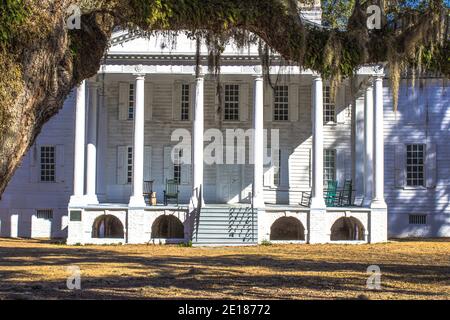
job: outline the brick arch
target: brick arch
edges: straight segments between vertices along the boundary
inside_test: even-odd
[[[303,225],[300,220],[294,217],[281,217],[274,222],[271,227],[270,240],[277,241],[305,241],[305,229]]]
[[[331,232],[330,239],[332,241],[363,241],[365,236],[365,229],[363,223],[358,219],[354,217],[342,217],[337,219],[331,228]]]
[[[176,217],[172,215],[162,215],[155,220],[152,226],[152,230],[151,237],[155,239],[184,239],[184,226],[182,222]]]
[[[96,218],[93,224],[92,229],[92,238],[101,238],[120,239],[124,239],[124,228],[122,223],[119,218],[112,215],[103,215]]]

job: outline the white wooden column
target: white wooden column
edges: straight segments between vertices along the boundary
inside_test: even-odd
[[[371,206],[373,208],[386,208],[386,204],[384,198],[384,121],[383,98],[383,76],[377,75],[374,81],[374,103],[375,101],[374,110],[374,161],[373,165],[374,169],[374,182],[373,186],[374,190],[373,198]]]
[[[98,200],[96,192],[97,170],[97,124],[98,102],[98,83],[88,83],[89,93],[89,107],[87,120],[88,124],[88,130],[86,164],[86,196],[85,198],[86,204],[98,204]]]
[[[326,208],[325,204],[323,190],[323,84],[321,76],[315,76],[313,79],[313,115],[312,113],[313,128],[312,137],[313,135],[312,158],[312,191],[311,208]]]
[[[97,152],[97,163],[99,164],[103,164],[107,162],[108,140],[107,142],[108,134],[108,120],[107,109],[104,84],[99,89],[98,120]],[[102,165],[98,165],[97,168],[97,196],[100,202],[106,200],[106,195],[107,173],[106,166]]]
[[[85,152],[86,108],[86,89],[85,91],[86,84],[84,80],[76,89],[76,95],[75,136],[74,159],[74,163],[73,194],[70,200],[70,207],[84,205],[84,188]]]
[[[143,195],[143,184],[144,162],[144,134],[145,112],[144,108],[145,102],[145,75],[141,74],[136,74],[135,95],[134,129],[133,158],[133,180],[132,182],[133,186],[132,195],[129,203],[129,207],[145,207],[145,201]]]
[[[371,80],[368,86],[365,91],[365,98],[364,121],[364,138],[365,154],[364,161],[365,165],[364,174],[364,205],[368,207],[371,203],[373,198],[373,138],[374,131],[373,126],[373,119],[374,113],[373,104],[374,98],[373,87],[373,83]]]
[[[204,107],[204,75],[201,69],[199,71],[195,81],[195,95],[194,112],[193,127],[192,156],[193,180],[191,204],[196,208],[200,205],[204,205],[204,198],[203,196],[204,192],[203,188],[204,176]]]
[[[253,139],[253,156],[254,166],[253,189],[253,204],[255,208],[264,208],[264,192],[263,187],[264,165],[264,88],[264,83],[262,73],[262,69],[259,67],[255,68],[256,74],[254,80],[254,103],[253,112],[254,116]]]

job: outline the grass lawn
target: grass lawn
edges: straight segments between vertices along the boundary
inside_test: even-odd
[[[450,299],[450,240],[408,241],[398,241],[377,245],[279,245],[252,247],[206,248],[187,248],[175,246],[96,246],[74,247],[52,244],[42,241],[0,239],[0,299],[70,299],[167,298],[171,299],[188,298],[279,299],[314,299],[333,298],[358,299]],[[382,273],[381,281],[382,289],[378,291],[368,290],[366,286],[368,275],[366,271],[369,265],[379,265]],[[66,288],[67,266],[78,266],[81,270],[81,291],[72,291]]]

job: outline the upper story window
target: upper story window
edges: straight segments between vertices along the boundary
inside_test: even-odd
[[[425,186],[425,144],[409,144],[406,146],[407,152],[406,165],[407,165],[406,169],[407,177],[407,186],[417,187],[418,186]]]
[[[288,86],[282,85],[284,86],[276,86],[274,92],[275,103],[274,104],[274,120],[277,121],[288,121],[289,119],[289,93]]]
[[[133,175],[133,147],[127,147],[127,183],[132,183]]]
[[[331,91],[329,86],[324,86],[323,97],[324,98],[323,105],[323,119],[325,124],[330,123],[335,123],[336,121],[336,110],[335,105],[332,101],[331,96]]]
[[[56,180],[55,170],[56,166],[55,147],[53,146],[42,146],[40,150],[40,178],[41,182],[55,182]]]
[[[327,185],[329,181],[335,181],[336,179],[336,150],[332,149],[325,149],[324,152],[324,183],[325,187]]]
[[[184,121],[189,121],[190,101],[190,85],[188,84],[183,84],[182,87],[181,106],[181,120]]]
[[[135,87],[133,83],[130,83],[129,91],[128,108],[128,118],[129,120],[133,120],[134,118],[134,113],[135,95]]]
[[[239,85],[235,85],[227,84],[229,85],[225,85],[224,106],[224,120],[229,121],[239,121]]]

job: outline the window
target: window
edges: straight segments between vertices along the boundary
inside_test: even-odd
[[[173,173],[174,179],[179,185],[181,182],[181,159],[183,155],[182,150],[179,150],[178,152],[177,148],[174,153],[174,162]]]
[[[409,224],[412,225],[426,225],[427,223],[427,216],[425,215],[409,215]]]
[[[40,161],[40,176],[41,182],[55,182],[55,165],[56,161],[55,156],[55,147],[51,146],[43,146],[42,148],[41,146]]]
[[[325,86],[324,89],[323,115],[325,125],[326,124],[332,122],[336,122],[336,118],[335,105],[332,101],[331,96],[331,91],[329,86]]]
[[[132,147],[128,147],[127,150],[127,183],[132,183],[133,173],[133,149]]]
[[[274,160],[274,186],[280,186],[281,184],[281,150],[279,150],[278,155],[278,159],[277,156]]]
[[[185,121],[189,121],[190,101],[190,93],[189,95],[190,89],[190,85],[186,84],[183,84],[182,87],[181,107],[181,120]]]
[[[239,85],[225,85],[225,89],[224,114],[224,120],[231,121],[238,121],[239,119]]]
[[[336,179],[336,165],[335,167],[336,161],[336,150],[332,149],[325,149],[324,152],[324,183],[325,187],[327,185],[329,181],[335,181]]]
[[[407,186],[417,187],[418,186],[424,186],[425,184],[424,174],[425,168],[424,169],[425,159],[425,145],[421,144],[411,144],[407,146],[407,166],[406,170],[407,176]]]
[[[132,82],[130,85],[129,91],[129,95],[128,112],[128,118],[129,120],[133,120],[134,118],[134,112],[135,94],[135,90],[134,85]]]
[[[288,121],[289,119],[289,93],[288,86],[276,86],[274,92],[275,97],[274,112],[274,120],[277,121]]]
[[[53,219],[53,211],[51,210],[37,210],[37,217],[38,219],[49,220]]]

